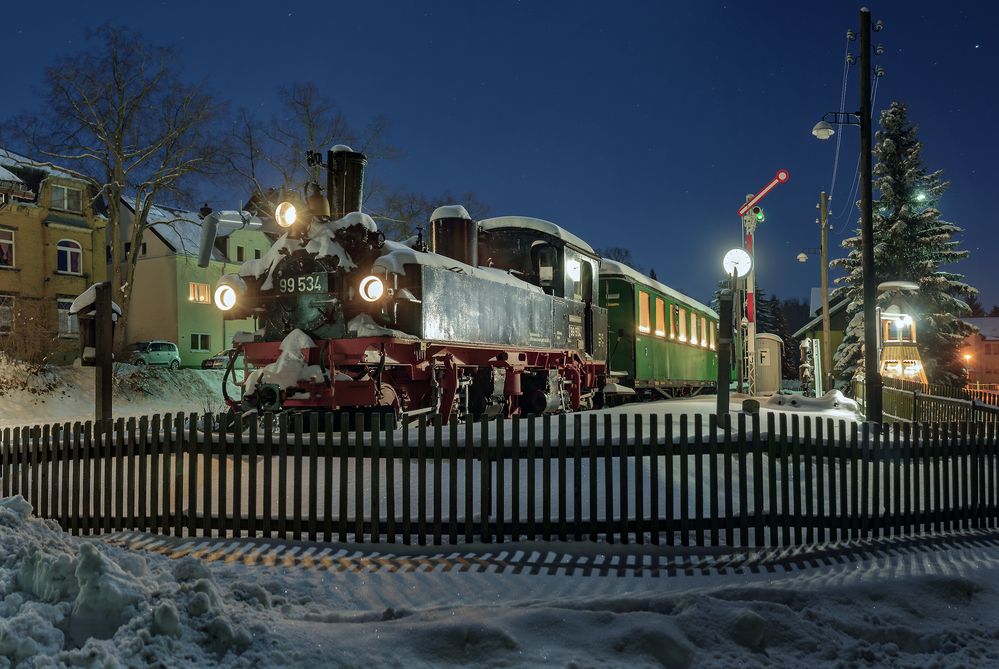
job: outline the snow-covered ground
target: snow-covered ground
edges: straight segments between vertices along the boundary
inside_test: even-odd
[[[130,550],[66,535],[49,522],[33,519],[21,499],[0,500],[0,659],[1,666],[333,667],[479,667],[982,667],[999,665],[999,606],[999,541],[992,537],[947,541],[929,551],[923,546],[874,546],[858,553],[844,549],[825,560],[799,554],[789,570],[770,557],[755,570],[710,569],[685,571],[600,569],[602,564],[659,563],[646,556],[623,555],[619,547],[596,544],[545,544],[463,547],[461,554],[437,554],[412,548],[366,547],[285,547],[277,560],[266,559],[267,545],[209,544],[194,557],[172,559],[153,550]],[[516,569],[520,555],[547,564],[566,564],[567,568]]]
[[[39,369],[0,355],[0,427],[68,421],[92,421],[94,413],[94,367],[50,366]],[[224,410],[221,388],[223,370],[145,368],[118,363],[114,369],[113,404],[115,416],[127,417],[169,412],[203,412]],[[230,385],[230,392],[238,395],[239,388]]]

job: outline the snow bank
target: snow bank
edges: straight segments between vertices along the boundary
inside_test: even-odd
[[[276,360],[261,369],[252,372],[246,377],[245,394],[252,394],[260,383],[274,384],[284,389],[296,386],[301,382],[320,382],[323,378],[322,369],[316,365],[308,365],[302,350],[317,347],[312,339],[300,329],[295,329],[285,337],[280,346],[281,353]]]
[[[55,523],[31,517],[31,506],[19,496],[0,500],[0,666],[34,667],[76,666],[99,667],[140,666],[200,667],[207,666],[273,666],[277,658],[270,652],[264,625],[256,621],[247,626],[240,615],[234,615],[209,571],[192,559],[172,561],[162,557],[141,555],[64,534]]]
[[[827,414],[831,417],[842,415],[853,417],[862,416],[857,402],[847,397],[839,390],[830,390],[821,397],[817,398],[794,394],[774,394],[761,403],[762,407],[777,411],[814,412]]]

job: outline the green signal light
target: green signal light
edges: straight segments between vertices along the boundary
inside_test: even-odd
[[[765,220],[765,216],[762,212],[758,212],[756,215],[756,221],[761,222]]]

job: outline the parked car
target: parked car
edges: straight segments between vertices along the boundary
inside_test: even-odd
[[[181,361],[177,345],[171,342],[159,340],[135,342],[127,346],[124,352],[123,359],[127,363],[140,366],[147,365],[163,365],[175,370],[180,368]]]
[[[226,349],[202,361],[201,366],[202,369],[224,369],[228,366],[229,357],[233,349]]]

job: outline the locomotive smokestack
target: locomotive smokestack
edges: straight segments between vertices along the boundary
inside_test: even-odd
[[[435,253],[449,257],[474,267],[478,266],[477,250],[478,234],[477,224],[473,221],[465,208],[459,205],[437,207],[431,216],[431,250]]]
[[[327,154],[328,176],[327,192],[330,203],[331,215],[333,219],[339,219],[349,213],[361,210],[363,199],[363,190],[364,172],[367,160],[363,153],[353,151],[350,147],[343,145],[334,145]]]

